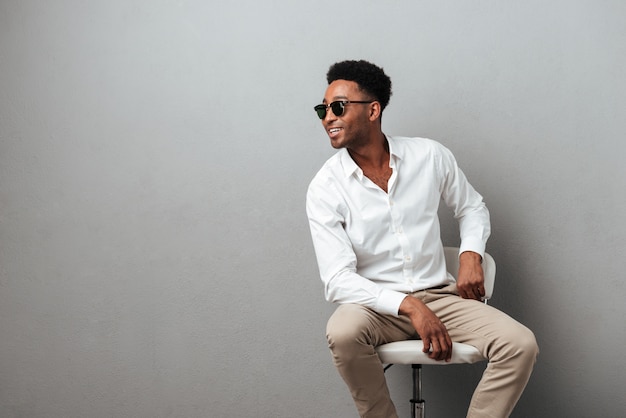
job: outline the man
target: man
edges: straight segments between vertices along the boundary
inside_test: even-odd
[[[366,61],[344,61],[332,65],[327,74],[328,86],[322,104],[315,107],[333,147],[340,150],[327,161],[311,182],[307,195],[307,211],[315,250],[327,300],[340,304],[327,324],[327,337],[334,363],[349,388],[361,417],[397,418],[375,347],[388,342],[420,337],[430,358],[449,362],[454,342],[468,343],[478,348],[489,362],[469,406],[467,417],[506,417],[511,413],[530,376],[538,351],[534,335],[531,331],[502,312],[481,302],[485,289],[481,263],[490,229],[489,214],[482,198],[468,182],[449,150],[431,139],[388,137],[382,132],[381,116],[391,97],[391,81],[382,69]],[[460,228],[460,267],[456,282],[446,271],[437,212],[440,199],[453,209]]]

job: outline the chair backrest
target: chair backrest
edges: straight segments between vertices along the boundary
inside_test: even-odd
[[[489,253],[485,253],[482,264],[485,282],[485,301],[491,298],[493,294],[495,281],[496,267],[495,261]],[[444,247],[445,258],[447,271],[456,278],[458,274],[459,264],[459,247]]]

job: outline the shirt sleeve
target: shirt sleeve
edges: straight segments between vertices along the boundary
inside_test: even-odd
[[[332,181],[326,181],[316,178],[309,187],[307,194],[306,206],[310,229],[321,278],[323,282],[326,300],[339,304],[352,303],[359,304],[370,308],[382,314],[387,314],[398,316],[399,307],[406,296],[404,293],[384,288],[357,273],[357,259],[352,247],[350,240],[343,227],[347,213],[347,207],[342,201],[339,193]]]
[[[448,207],[453,210],[455,219],[459,222],[459,226],[461,242],[459,253],[466,251],[472,251],[484,256],[487,241],[490,235],[490,215],[481,195],[471,185],[457,163],[453,155],[447,148],[441,146],[441,166],[443,183],[442,184],[442,198]]]

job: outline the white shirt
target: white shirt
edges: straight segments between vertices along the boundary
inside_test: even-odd
[[[469,183],[449,150],[435,141],[422,138],[387,137],[392,172],[386,193],[363,174],[346,149],[342,149],[327,161],[311,182],[308,189],[306,207],[314,246],[327,300],[331,302],[361,304],[383,314],[398,315],[399,306],[408,293],[454,282],[454,278],[446,272],[437,208],[441,199],[453,210],[459,225],[461,239],[460,252],[473,251],[483,256],[490,231],[489,213],[482,198]]]

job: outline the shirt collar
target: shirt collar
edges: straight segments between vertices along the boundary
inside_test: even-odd
[[[340,158],[345,177],[349,177],[356,172],[362,176],[362,171],[354,161],[349,154],[347,149],[344,148],[340,150]]]
[[[386,136],[389,146],[390,154],[391,156],[396,158],[402,160],[404,156],[404,148],[400,146],[399,146],[398,142],[394,137]]]

